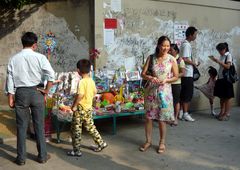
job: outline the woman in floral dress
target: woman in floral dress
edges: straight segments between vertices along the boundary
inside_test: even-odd
[[[146,141],[139,149],[144,152],[152,145],[152,123],[154,119],[158,120],[159,124],[159,128],[160,138],[159,146],[157,152],[162,154],[165,150],[166,126],[166,122],[170,122],[174,121],[174,116],[173,99],[172,95],[171,82],[178,80],[178,68],[177,63],[175,58],[168,53],[171,43],[168,37],[162,35],[158,40],[158,41],[155,53],[152,57],[148,57],[148,58],[143,68],[141,75],[144,79],[150,82],[148,86],[146,87],[144,97],[146,116],[145,129]],[[149,69],[150,65],[152,71],[151,75],[146,74]],[[148,64],[151,62],[153,64]]]

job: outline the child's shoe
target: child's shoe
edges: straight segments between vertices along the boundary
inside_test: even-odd
[[[80,151],[75,151],[74,150],[67,152],[68,157],[69,156],[73,156],[80,157],[82,156],[82,152]]]
[[[106,142],[103,142],[103,144],[98,146],[94,148],[93,149],[94,152],[100,152],[101,151],[108,146]]]
[[[210,112],[212,113],[211,114],[215,117],[219,116],[218,115],[214,110]]]

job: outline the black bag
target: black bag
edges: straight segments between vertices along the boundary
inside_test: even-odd
[[[152,71],[153,63],[153,56],[155,55],[150,55],[150,58],[148,68],[146,74],[149,75],[153,75],[153,69]],[[149,81],[147,80],[142,79],[142,81],[141,85],[144,89],[145,88],[149,85]]]
[[[223,78],[229,82],[232,83],[236,83],[234,82],[238,81],[238,77],[234,64],[232,59],[232,64],[229,69],[224,69],[222,72]],[[227,58],[229,56],[226,56],[225,60],[225,64],[226,64]]]
[[[201,75],[197,67],[193,66],[193,80],[196,81],[200,78]]]
[[[200,77],[201,75],[197,67],[193,65],[193,81],[197,81]],[[192,61],[193,61],[192,55],[191,57]]]

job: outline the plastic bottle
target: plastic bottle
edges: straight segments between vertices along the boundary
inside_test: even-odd
[[[121,102],[117,101],[115,104],[115,111],[116,113],[120,113],[121,111]]]
[[[161,91],[159,92],[159,96],[161,103],[160,108],[167,108],[167,102],[165,101],[165,97],[163,92]]]

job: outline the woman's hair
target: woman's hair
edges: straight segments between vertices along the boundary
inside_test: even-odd
[[[224,42],[225,43],[219,43],[216,47],[216,48],[218,51],[222,51],[222,50],[226,49],[226,52],[230,52],[229,51],[228,43]]]
[[[177,44],[171,44],[170,47],[173,48],[178,54],[180,51],[178,47]]]
[[[162,36],[160,37],[159,37],[155,51],[155,53],[156,57],[159,53],[159,48],[157,47],[165,41],[169,41],[170,45],[171,43],[170,39],[166,36]]]
[[[216,77],[218,73],[217,72],[217,71],[214,67],[210,66],[209,67],[208,72],[211,77]]]

